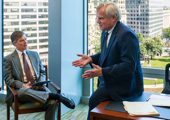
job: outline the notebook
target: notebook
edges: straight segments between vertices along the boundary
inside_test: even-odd
[[[32,86],[36,86],[45,84],[50,82],[52,81],[40,81],[42,82],[37,82],[33,84],[32,85]]]

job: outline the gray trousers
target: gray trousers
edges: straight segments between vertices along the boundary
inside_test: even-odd
[[[51,91],[46,87],[42,90],[37,89],[35,90],[27,88],[21,88],[18,90],[17,91],[18,95],[18,99],[19,101],[24,103],[29,102],[35,101],[39,102],[44,106],[45,112],[45,120],[57,120],[58,103],[56,100],[47,100],[47,97],[50,92],[51,94]]]

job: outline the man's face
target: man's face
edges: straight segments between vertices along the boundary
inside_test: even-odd
[[[104,7],[101,7],[97,12],[97,23],[98,23],[101,30],[109,31],[114,25],[117,21],[116,18],[116,16],[112,17],[111,18],[106,15],[106,11],[105,11]]]
[[[22,52],[27,49],[27,41],[25,36],[23,34],[23,36],[16,41],[17,42],[14,41],[13,43],[17,49],[18,50]]]

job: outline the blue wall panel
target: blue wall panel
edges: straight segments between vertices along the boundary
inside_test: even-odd
[[[50,0],[49,3],[49,78],[60,87],[61,87],[61,91],[62,93],[66,93],[68,97],[73,98],[74,102],[75,101],[76,105],[79,104],[82,94],[82,69],[73,67],[71,62],[79,58],[75,55],[78,53],[83,54],[83,1],[81,0]],[[62,105],[62,114],[63,114],[69,110],[71,110]]]
[[[78,53],[82,54],[83,52],[83,1],[81,0],[62,0],[62,24],[62,34],[61,39],[62,37],[61,46],[62,44],[61,53],[62,51],[61,58],[62,58],[61,63],[61,84],[62,92],[67,93],[70,97],[74,99],[74,100],[77,105],[80,101],[82,94],[82,76],[81,78],[82,73],[82,69],[76,68],[72,66],[72,61],[76,60],[77,58],[76,54]]]

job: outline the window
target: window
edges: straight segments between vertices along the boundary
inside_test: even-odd
[[[48,33],[39,33],[39,37],[46,36],[48,36]]]
[[[144,59],[145,60],[141,60],[141,64],[146,67],[151,66],[150,70],[153,67],[157,67],[158,69],[165,68],[165,65],[170,62],[169,55],[168,53],[164,52],[163,53],[164,49],[165,43],[161,37],[162,36],[163,20],[163,10],[161,5],[159,5],[163,2],[161,1],[153,0],[149,2],[135,2],[131,0],[125,0],[125,3],[119,1],[117,4],[122,12],[122,16],[121,21],[125,23],[124,24],[128,26],[134,31],[138,34],[141,33],[143,36],[143,42],[140,43],[141,51],[141,55]],[[96,21],[96,14],[90,14],[95,11],[98,4],[100,4],[100,1],[88,0],[88,4],[92,6],[88,8],[88,55],[92,55],[97,53],[100,52],[100,38],[101,32]],[[147,87],[147,85],[152,85],[152,87],[157,88],[160,84],[160,87],[158,91],[159,92],[162,90],[163,86],[163,79],[158,77],[159,78],[153,78],[149,75],[150,78],[145,77],[144,80],[145,85],[145,89],[146,91],[150,91],[152,89]],[[151,40],[152,38],[152,42],[150,42],[150,47],[153,45],[152,49],[149,49],[145,46],[147,41]],[[94,87],[96,90],[97,86],[97,78],[94,78]],[[126,8],[127,15],[123,16],[123,11],[125,11],[125,7]],[[122,6],[126,6],[124,7],[120,7]],[[144,56],[148,55],[148,57]],[[157,91],[152,91],[155,92]]]
[[[46,52],[41,52],[38,54],[42,55],[46,55],[48,53]]]
[[[29,49],[37,51],[39,53],[40,53],[39,48],[36,46],[39,46],[39,41],[43,41],[43,44],[46,45],[48,44],[48,35],[48,0],[31,0],[27,1],[19,0],[12,1],[8,0],[4,0],[4,4],[3,8],[4,12],[4,22],[3,20],[4,28],[4,56],[5,56],[11,53],[15,48],[11,43],[10,45],[11,39],[10,41],[10,36],[12,32],[20,30],[25,32],[27,37]],[[47,56],[46,54],[45,59],[42,55],[43,59],[43,64],[47,64],[48,60],[48,49],[45,48],[44,52],[46,52]],[[44,31],[47,33],[39,33],[39,31]],[[31,45],[31,46],[29,45],[30,43]],[[46,63],[44,63],[45,60]],[[41,35],[41,40],[40,38]],[[45,17],[45,21],[44,19]]]
[[[28,38],[31,37],[37,37],[37,33],[27,33],[26,35]]]
[[[19,15],[4,15],[4,19],[19,19]]]
[[[9,42],[4,42],[4,46],[7,46],[12,45],[11,41]]]
[[[30,8],[24,9],[26,8],[22,9],[21,8],[21,12],[31,13],[34,12],[35,14],[36,10],[34,7],[34,9]]]
[[[4,35],[4,39],[10,39],[10,35]]]
[[[48,45],[39,45],[40,50],[42,48],[48,48]]]
[[[5,10],[4,8],[4,13],[10,13],[19,12],[19,9],[15,8],[6,8]]]
[[[36,25],[38,23],[35,21],[23,21],[22,20],[21,25]]]
[[[36,15],[21,15],[22,20],[23,19],[27,19],[30,18],[31,19],[36,18]]]
[[[44,30],[48,30],[48,27],[39,27],[40,32],[41,31]]]
[[[39,39],[40,44],[41,43],[48,42],[48,39]]]
[[[48,2],[40,2],[39,1],[38,6],[48,6]]]
[[[39,21],[39,24],[48,24],[48,21]]]
[[[19,25],[19,22],[16,21],[16,22],[5,21],[4,24],[4,26],[12,26]]]
[[[37,43],[37,40],[27,40],[28,44],[35,43]]]
[[[18,31],[20,29],[18,28],[4,28],[4,32],[9,32]]]
[[[28,46],[28,49],[31,50],[33,49],[37,49],[37,46]]]
[[[36,6],[36,3],[34,2],[21,2],[21,6]]]
[[[4,6],[19,6],[19,2],[4,2]]]
[[[38,11],[41,12],[48,12],[48,9],[46,8],[39,8]]]
[[[38,15],[38,18],[48,18],[48,15]]]
[[[25,31],[37,31],[37,28],[35,27],[22,27],[22,29],[20,30]]]

